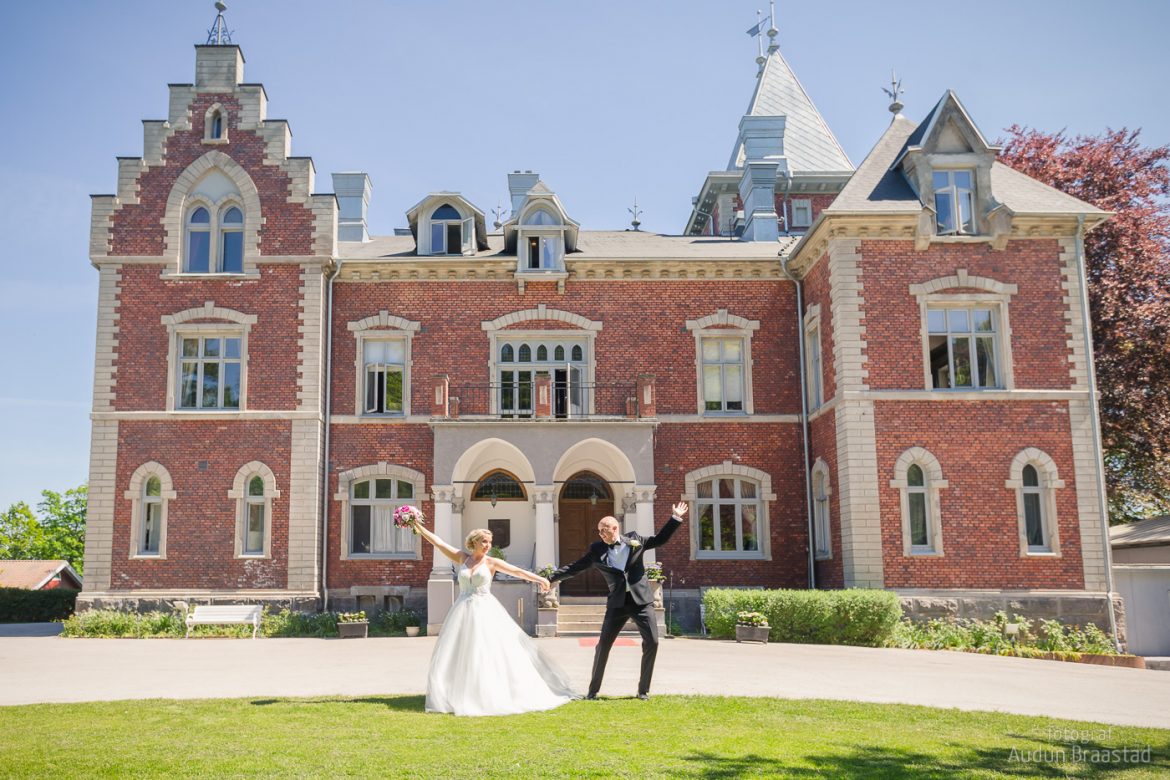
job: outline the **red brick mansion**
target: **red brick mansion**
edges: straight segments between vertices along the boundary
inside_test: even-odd
[[[952,92],[919,121],[897,115],[856,169],[774,44],[764,57],[726,169],[707,173],[680,235],[584,229],[536,172],[510,173],[511,213],[490,229],[482,209],[456,192],[419,192],[402,231],[370,236],[365,215],[373,187],[365,173],[333,174],[334,194],[315,194],[313,161],[291,155],[289,124],[268,118],[265,89],[245,80],[238,46],[197,45],[194,84],[171,84],[166,119],[145,121],[142,157],[120,158],[116,193],[94,196],[90,257],[100,276],[84,605],[146,606],[177,599],[376,609],[411,602],[439,623],[452,594],[451,567],[390,520],[394,507],[416,503],[442,537],[459,541],[470,528],[489,527],[510,562],[529,569],[574,560],[595,536],[597,519],[610,514],[645,535],[665,521],[672,501],[691,503],[687,524],[659,553],[679,619],[694,625],[700,591],[710,586],[893,588],[912,610],[976,614],[995,608],[1105,622],[1108,556],[1084,294],[1082,237],[1108,215],[1007,168]],[[590,595],[604,585],[583,576],[563,585],[567,595]]]

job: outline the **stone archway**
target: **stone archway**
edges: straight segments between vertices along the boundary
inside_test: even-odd
[[[614,514],[614,495],[609,483],[592,471],[580,471],[565,481],[560,492],[558,503],[559,531],[558,558],[562,565],[575,561],[587,551],[590,544],[598,539],[597,524],[601,518]],[[601,572],[591,569],[560,584],[561,595],[572,596],[604,596],[609,592]]]

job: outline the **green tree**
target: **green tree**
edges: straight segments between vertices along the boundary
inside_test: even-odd
[[[1139,131],[1109,130],[1097,136],[1067,137],[1063,132],[1051,133],[1011,126],[1000,159],[1015,169],[1114,214],[1111,219],[1085,236],[1085,253],[1100,404],[1102,440],[1112,523],[1170,511],[1170,167],[1170,146],[1150,148],[1139,143]]]
[[[87,487],[83,485],[60,493],[50,490],[42,490],[42,499],[38,506],[39,517],[23,501],[12,504],[7,511],[0,513],[0,560],[66,559],[80,574],[83,567],[85,526],[87,501]]]
[[[11,505],[8,510],[0,514],[0,559],[9,560],[18,560],[41,559],[41,551],[45,548],[44,531],[37,518],[25,502],[18,502]]]

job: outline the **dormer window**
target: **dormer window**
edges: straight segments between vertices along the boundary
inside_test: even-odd
[[[564,252],[561,220],[546,209],[538,208],[527,213],[521,221],[521,230],[524,235],[523,270],[558,270],[562,268]]]
[[[456,209],[449,204],[442,204],[431,215],[431,234],[430,254],[435,255],[461,255],[471,250],[474,227],[473,218],[464,219]]]
[[[974,172],[968,169],[934,170],[933,175],[934,201],[937,221],[937,231],[939,235],[970,235],[975,233],[974,204]]]

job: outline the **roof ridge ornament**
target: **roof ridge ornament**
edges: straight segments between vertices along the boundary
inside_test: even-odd
[[[767,32],[769,39],[769,45],[767,50],[769,55],[775,53],[779,48],[776,38],[778,34],[778,30],[776,26],[775,0],[770,0],[770,13],[769,17],[770,23]]]
[[[641,224],[640,217],[643,212],[638,207],[637,200],[635,194],[633,205],[633,207],[627,209],[632,215],[633,218],[630,223],[635,232],[639,231]]]
[[[217,0],[215,7],[218,12],[212,27],[208,31],[207,45],[232,45],[231,31],[227,29],[223,13],[227,8],[226,4],[221,0]]]
[[[758,54],[756,60],[758,67],[757,78],[763,75],[766,58],[764,52],[762,33],[763,35],[765,21],[771,23],[771,16],[767,17],[766,19],[762,17],[762,10],[757,9],[757,24],[747,31],[748,35],[757,39],[757,44]],[[768,34],[772,35],[772,30],[768,30]]]
[[[901,79],[897,78],[895,70],[891,69],[891,89],[882,88],[882,90],[892,101],[888,108],[894,118],[900,115],[905,105],[899,99],[904,92],[901,85]]]

